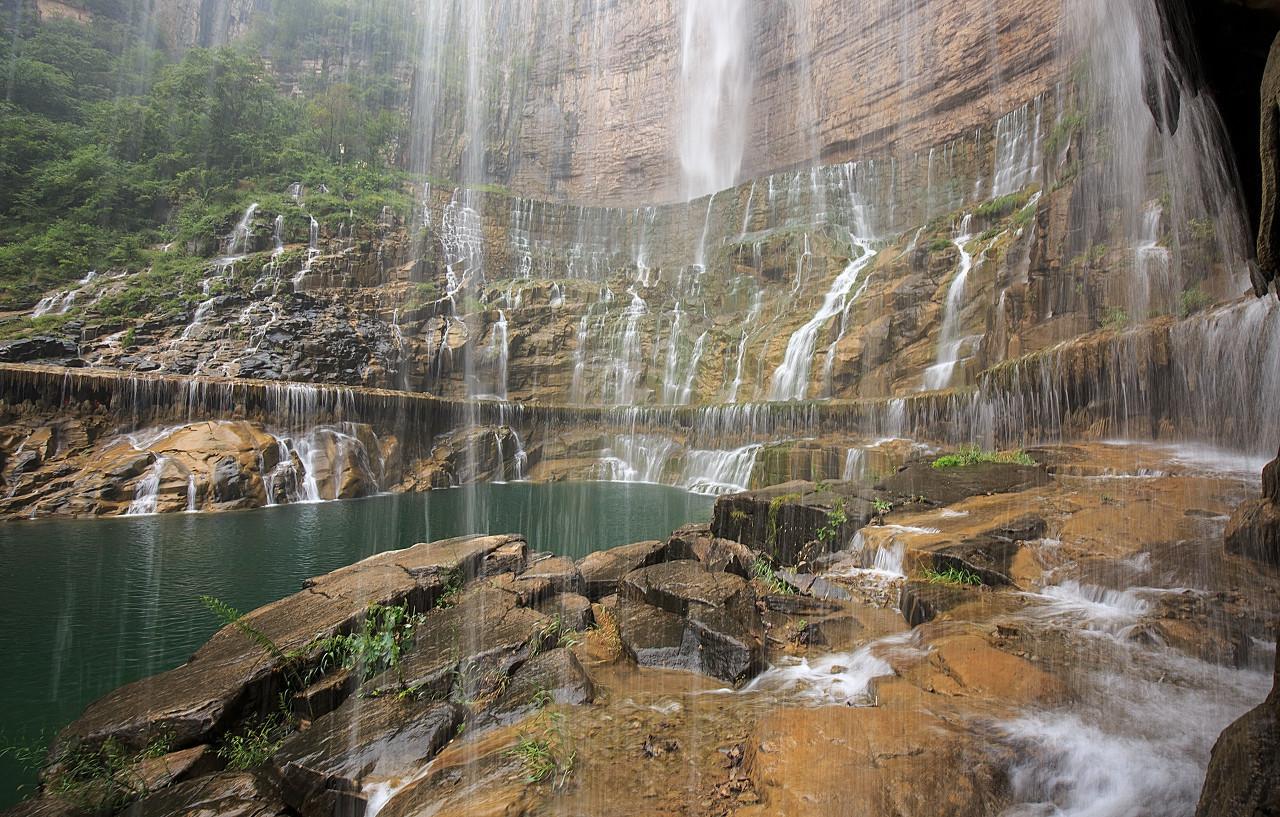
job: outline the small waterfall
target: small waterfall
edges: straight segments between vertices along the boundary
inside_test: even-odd
[[[187,492],[187,502],[186,511],[189,513],[194,513],[198,511],[197,502],[197,482],[194,472],[188,475]]]
[[[791,336],[782,362],[774,372],[770,388],[769,399],[777,401],[806,399],[809,387],[809,380],[818,334],[832,318],[844,312],[849,306],[848,296],[861,275],[877,254],[868,240],[855,238],[854,243],[861,250],[861,254],[849,263],[844,270],[834,281],[816,315]]]
[[[48,314],[66,314],[75,303],[81,291],[97,277],[97,271],[91,271],[77,282],[77,287],[65,292],[61,292],[46,296],[37,303],[30,314],[32,318],[38,318]]]
[[[995,131],[995,164],[992,180],[992,198],[998,198],[1018,192],[1036,181],[1041,168],[1043,96],[1034,100],[1002,117],[997,123]]]
[[[973,257],[966,248],[969,242],[973,240],[971,233],[972,214],[965,214],[952,241],[960,252],[958,269],[948,290],[939,338],[937,362],[925,370],[923,388],[927,390],[943,389],[950,385],[961,350],[967,339],[959,335],[967,279],[974,265]]]
[[[1140,320],[1154,313],[1168,314],[1174,311],[1178,284],[1175,279],[1171,251],[1160,244],[1163,218],[1163,208],[1157,200],[1148,204],[1143,215],[1140,239],[1135,251],[1135,262],[1136,274],[1130,280],[1129,303],[1134,317]]]
[[[148,471],[135,485],[134,496],[125,514],[129,516],[156,514],[158,504],[158,495],[164,471],[169,461],[166,457],[156,457]]]
[[[859,479],[865,471],[865,450],[857,447],[848,449],[843,466],[841,479],[844,481],[853,481]]]
[[[763,290],[757,289],[753,295],[752,304],[749,310],[740,339],[736,360],[734,378],[725,397],[725,403],[736,403],[739,391],[743,382],[743,369],[748,343],[752,330],[761,313],[763,304]]]
[[[750,489],[752,476],[762,445],[755,444],[729,451],[693,450],[684,453],[684,466],[680,484],[688,491],[695,493],[718,495],[742,492]]]

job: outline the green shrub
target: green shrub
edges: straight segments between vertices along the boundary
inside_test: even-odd
[[[985,451],[976,447],[966,447],[955,453],[941,456],[934,460],[932,467],[936,469],[945,469],[992,463],[1003,464],[1014,464],[1028,466],[1033,466],[1038,463],[1023,451],[1001,452]]]
[[[922,576],[927,583],[934,584],[941,584],[959,586],[974,586],[983,584],[982,578],[978,574],[966,569],[951,566],[942,571],[937,571],[927,567],[922,570]]]

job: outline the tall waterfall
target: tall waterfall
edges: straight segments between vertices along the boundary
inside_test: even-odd
[[[742,163],[746,140],[747,116],[751,84],[750,39],[751,25],[749,0],[685,0],[681,32],[681,81],[682,115],[678,143],[678,153],[682,176],[682,192],[687,200],[732,187],[736,182]]]

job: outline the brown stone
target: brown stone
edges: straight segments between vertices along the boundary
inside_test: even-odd
[[[615,592],[624,576],[634,570],[654,564],[662,560],[665,553],[665,543],[660,541],[646,541],[591,553],[578,562],[578,568],[582,578],[583,593],[591,600],[598,600]]]

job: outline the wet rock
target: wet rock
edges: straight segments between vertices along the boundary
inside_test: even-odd
[[[519,576],[520,580],[531,579],[547,579],[554,593],[579,593],[581,586],[581,577],[577,565],[571,560],[564,557],[554,556],[535,561],[526,568]]]
[[[263,711],[272,706],[285,680],[279,661],[234,627],[224,627],[196,652],[189,662],[173,670],[123,686],[90,705],[83,714],[59,735],[56,746],[75,741],[95,746],[112,737],[128,748],[141,749],[156,735],[167,734],[178,749],[209,741],[249,712]],[[370,604],[407,604],[414,610],[431,609],[453,575],[475,575],[485,556],[518,537],[492,536],[454,539],[381,554],[305,583],[303,591],[247,614],[245,622],[272,640],[285,653],[353,627]]]
[[[123,811],[124,817],[277,817],[288,813],[277,792],[254,775],[246,772],[224,772],[179,784],[148,796]]]
[[[562,593],[551,597],[537,603],[534,607],[544,615],[554,620],[558,619],[566,628],[575,631],[583,631],[590,627],[594,622],[590,601],[586,597],[571,593]]]
[[[293,712],[298,717],[313,720],[337,709],[359,686],[357,677],[350,670],[342,669],[321,679],[299,692],[294,693],[291,700]]]
[[[507,573],[512,574],[520,574],[525,568],[528,555],[528,548],[526,543],[518,540],[498,549],[486,557],[481,572],[481,576],[494,576]]]
[[[870,494],[864,496],[860,486],[853,483],[827,483],[820,491],[817,484],[809,482],[792,482],[760,490],[720,497],[714,507],[711,531],[718,538],[740,543],[751,549],[769,554],[776,563],[789,566],[842,547],[862,527],[870,521],[874,513]],[[836,526],[837,511],[843,516],[844,522]]]
[[[709,525],[690,525],[677,530],[668,541],[667,558],[673,560],[681,559],[698,561],[711,571],[729,572],[748,578],[755,555],[750,549],[738,542],[714,537]]]
[[[977,590],[958,586],[914,581],[910,581],[904,584],[900,592],[898,606],[908,624],[912,626],[918,626],[928,622],[951,609],[977,599]]]
[[[662,561],[665,553],[665,543],[660,541],[644,541],[590,554],[579,561],[578,567],[582,580],[583,593],[593,601],[617,592],[619,582],[630,572]]]
[[[509,722],[524,714],[552,703],[567,705],[582,705],[591,703],[597,692],[589,675],[571,651],[562,647],[539,655],[529,660],[513,673],[502,695],[486,714],[499,722]]]
[[[1228,523],[1225,534],[1224,545],[1226,551],[1272,566],[1280,566],[1280,507],[1270,499],[1251,499],[1238,506]]]
[[[472,700],[503,684],[511,671],[544,647],[551,620],[543,614],[520,606],[516,595],[482,584],[464,591],[454,605],[429,613],[412,647],[397,667],[372,679],[364,685],[365,691],[382,694],[409,688],[420,698],[435,699],[446,697],[452,692],[463,699]]]
[[[985,585],[998,587],[1012,584],[1013,563],[1024,542],[1042,538],[1046,530],[1046,521],[1038,516],[1026,515],[999,527],[988,530],[957,544],[928,549],[926,554],[933,570],[941,572],[951,569],[969,572],[978,576]]]
[[[0,362],[14,363],[37,362],[59,363],[65,365],[70,361],[78,359],[79,353],[79,346],[71,339],[48,336],[37,336],[29,338],[0,343]]]
[[[742,815],[808,815],[848,813],[849,804],[855,804],[858,817],[898,817],[902,815],[947,815],[951,817],[984,817],[1001,812],[1000,799],[1004,775],[986,746],[959,728],[924,711],[905,711],[896,707],[829,707],[775,710],[758,722],[747,748],[744,765],[764,805],[737,812]]]
[[[82,808],[53,794],[28,799],[0,813],[5,817],[89,817],[89,813]]]
[[[139,783],[138,788],[143,791],[155,791],[179,782],[214,771],[220,764],[212,749],[207,744],[153,758],[145,758],[134,767],[133,776]]]
[[[466,712],[461,706],[445,702],[426,705],[394,695],[370,699],[351,699],[339,709],[315,722],[312,727],[289,738],[272,760],[285,803],[307,817],[328,817],[344,806],[353,807],[353,813],[361,813],[361,785],[367,777],[401,777],[421,767],[455,736]]]
[[[1026,660],[1009,654],[993,647],[980,637],[971,634],[937,640],[933,643],[927,667],[932,671],[924,683],[933,691],[956,695],[964,695],[986,700],[995,700],[1021,707],[1033,704],[1048,705],[1061,702],[1067,697],[1066,685]]]
[[[875,486],[877,490],[885,493],[896,506],[911,504],[938,507],[951,505],[969,497],[1018,492],[1047,485],[1051,479],[1044,467],[1002,463],[981,463],[968,466],[948,468],[934,468],[931,461],[909,464]]]
[[[1280,657],[1278,655],[1273,689],[1265,701],[1226,728],[1213,746],[1205,782],[1196,812],[1196,817],[1275,817],[1280,814]]]
[[[617,618],[625,649],[641,665],[698,671],[737,684],[754,676],[763,665],[763,629],[750,585],[741,577],[731,574],[710,572],[694,561],[678,561],[655,565],[628,574],[621,586]]]

